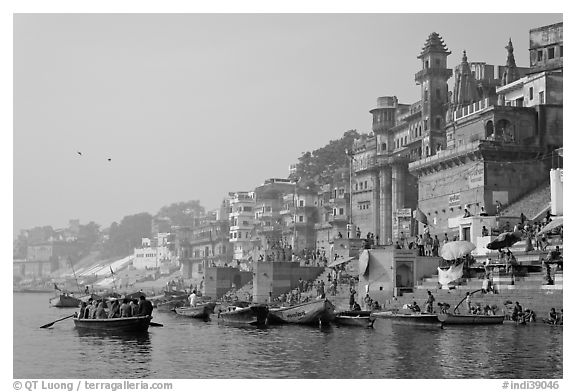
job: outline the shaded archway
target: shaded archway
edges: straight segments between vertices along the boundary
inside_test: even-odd
[[[491,120],[487,122],[485,126],[485,135],[487,138],[493,136],[494,132],[494,125],[492,121]]]

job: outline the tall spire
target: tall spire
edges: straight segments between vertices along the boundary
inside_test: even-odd
[[[421,54],[416,58],[422,58],[426,54],[432,52],[437,52],[444,53],[448,55],[451,53],[447,48],[441,36],[438,33],[434,32],[429,35],[429,36],[422,49]]]
[[[508,45],[506,47],[508,54],[505,69],[501,81],[501,85],[506,85],[519,79],[520,77],[515,61],[513,52],[514,50],[512,42],[510,37]]]
[[[465,50],[464,49],[461,64],[457,67],[456,74],[456,81],[454,91],[454,103],[457,105],[467,105],[477,100],[477,94],[475,78],[470,68]]]

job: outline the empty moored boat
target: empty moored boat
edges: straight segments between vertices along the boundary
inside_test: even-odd
[[[334,320],[336,324],[349,326],[372,327],[375,319],[371,317],[371,311],[344,311],[336,313]]]
[[[182,316],[194,318],[207,318],[214,310],[216,303],[214,302],[207,302],[209,303],[199,304],[193,307],[187,306],[189,307],[178,307],[173,310],[178,314]]]
[[[272,323],[283,323],[306,324],[328,323],[334,319],[334,306],[327,298],[313,301],[306,302],[291,306],[270,309],[269,320]]]

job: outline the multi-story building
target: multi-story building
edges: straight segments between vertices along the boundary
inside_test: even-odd
[[[226,199],[218,210],[210,212],[204,217],[197,219],[195,227],[176,227],[175,240],[178,259],[181,265],[182,276],[186,279],[191,279],[199,283],[202,278],[207,267],[212,266],[226,266],[232,264],[232,259],[233,251],[229,241],[229,220],[228,216],[229,212],[228,202]]]
[[[380,243],[389,243],[397,238],[400,232],[415,234],[418,228],[410,215],[417,207],[423,212],[434,231],[461,233],[454,220],[468,204],[479,211],[483,206],[489,214],[493,212],[496,201],[505,204],[516,199],[538,184],[547,174],[547,164],[537,158],[551,149],[562,147],[562,25],[555,25],[530,30],[531,68],[516,67],[511,41],[507,45],[508,57],[505,66],[495,66],[480,62],[469,62],[465,50],[461,62],[454,70],[447,68],[447,58],[451,53],[437,33],[430,34],[420,54],[421,68],[415,75],[415,82],[420,85],[421,99],[411,105],[400,104],[395,97],[378,97],[376,108],[370,111],[373,116],[372,134],[355,142],[353,152],[352,223],[360,228],[362,233],[371,232],[380,237]],[[454,73],[455,78],[453,93],[449,92],[448,81]],[[522,165],[527,161],[534,163]]]
[[[347,229],[350,217],[350,177],[348,169],[341,169],[335,174],[330,183],[323,185],[317,193],[316,205],[318,212],[318,221],[314,226],[316,233],[316,248],[321,249],[328,250],[332,242],[341,235],[344,239],[347,235]]]
[[[546,70],[546,61],[538,62],[534,68],[518,71],[515,64],[512,43],[509,41],[507,65],[503,69],[501,81],[503,85],[495,90],[499,96],[475,97],[472,91],[462,92],[448,113],[446,131],[447,148],[437,154],[409,163],[410,172],[418,177],[418,204],[431,224],[431,233],[447,233],[471,241],[469,222],[461,219],[466,208],[472,214],[478,214],[482,207],[489,216],[495,213],[497,204],[504,206],[515,201],[548,180],[552,161],[549,156],[555,149],[562,146],[562,69]],[[538,48],[530,48],[531,53],[541,47],[541,42],[532,38],[535,30],[540,37],[546,28],[540,28],[531,31],[531,43],[538,42]],[[561,24],[558,32],[559,25],[548,26],[557,36],[562,37]],[[562,47],[562,42],[546,42],[552,48]],[[553,58],[554,64],[561,63],[561,59]]]
[[[280,214],[283,225],[283,237],[292,247],[295,253],[307,249],[305,250],[315,249],[316,241],[316,234],[313,226],[318,222],[317,199],[317,192],[307,189],[296,187],[294,191],[283,195],[283,206]]]
[[[273,178],[267,180],[261,185],[255,188],[254,194],[256,203],[255,208],[255,235],[253,236],[254,248],[260,250],[265,250],[276,244],[287,243],[287,239],[283,235],[284,228],[282,218],[280,212],[283,208],[283,195],[294,192],[296,183],[288,179],[283,179]]]
[[[230,222],[229,237],[230,244],[233,248],[233,256],[234,260],[245,260],[249,258],[252,250],[252,236],[254,233],[255,209],[256,202],[254,192],[231,192],[228,199],[229,205],[229,218]]]

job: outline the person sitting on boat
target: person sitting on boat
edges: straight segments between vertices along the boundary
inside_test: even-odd
[[[150,316],[152,315],[153,307],[152,303],[148,300],[146,298],[144,294],[140,295],[140,299],[138,307],[138,316]],[[195,291],[194,289],[193,292]]]
[[[138,313],[138,300],[137,298],[133,298],[130,305],[131,309],[131,316],[136,316]]]
[[[188,299],[191,307],[195,307],[197,304],[197,297],[196,290],[193,290],[191,294],[190,294]]]
[[[372,305],[372,310],[380,310],[382,309],[381,306],[378,301],[374,301]]]
[[[81,307],[78,314],[77,318],[79,319],[83,319],[85,316],[87,306],[86,302],[82,302],[81,305]]]
[[[520,319],[523,315],[522,308],[518,301],[517,303],[516,301],[514,308],[513,307],[513,312],[511,317],[513,321],[519,321]]]
[[[130,301],[128,298],[124,298],[122,302],[122,305],[120,305],[120,317],[131,317],[132,315],[132,311],[130,303]]]
[[[111,306],[108,313],[108,318],[115,318],[120,316],[120,307],[119,303],[117,299],[114,299],[111,304]]]
[[[98,304],[96,308],[95,314],[95,318],[98,319],[103,319],[107,318],[107,315],[104,307],[104,303],[103,300],[98,300]]]
[[[556,308],[551,308],[551,310],[549,313],[549,317],[546,321],[551,324],[555,324],[554,325],[558,324],[559,320],[559,316],[555,309]]]
[[[421,312],[421,310],[416,301],[414,301],[412,305],[408,305],[408,308],[414,312]]]
[[[87,306],[88,316],[87,318],[91,319],[95,319],[96,318],[97,302],[98,301],[90,300],[91,301],[88,307]]]
[[[440,308],[440,312],[443,313],[447,313],[447,311],[450,307],[451,306],[447,303],[439,303],[437,304]]]
[[[361,309],[360,305],[359,304],[355,302],[353,306],[353,309],[352,310],[356,311],[360,311]]]

